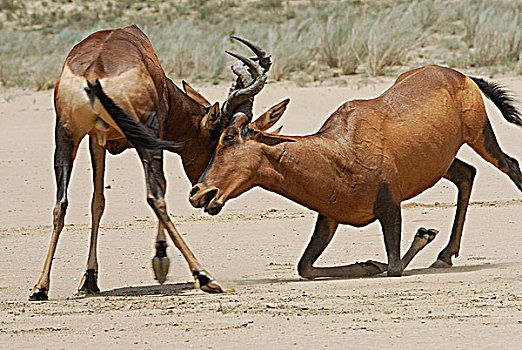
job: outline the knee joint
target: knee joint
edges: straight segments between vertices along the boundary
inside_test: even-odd
[[[158,200],[158,198],[154,197],[155,196],[149,194],[148,196],[147,194],[147,199],[146,199],[149,205],[153,207],[158,207],[160,204]]]
[[[520,173],[521,171],[519,166],[519,162],[515,159],[510,157],[506,157],[508,158],[508,164],[510,171],[517,173]]]
[[[62,215],[64,214],[68,206],[68,200],[66,199],[62,199],[61,201],[57,202],[54,208],[53,213],[55,216]]]
[[[147,201],[150,206],[155,210],[161,211],[165,211],[166,213],[166,207],[165,202],[163,197],[156,197],[151,194],[148,194],[147,197]]]
[[[306,262],[305,262],[301,260],[298,264],[297,268],[299,276],[306,279],[314,279],[315,277],[312,273],[312,266]]]
[[[455,183],[459,189],[470,189],[474,181],[477,171],[475,167],[470,166],[468,167],[467,167],[465,173],[464,171],[462,175],[460,178],[456,179]]]
[[[470,181],[473,181],[476,175],[477,171],[478,170],[474,167],[470,167],[469,169],[469,173],[468,177]]]

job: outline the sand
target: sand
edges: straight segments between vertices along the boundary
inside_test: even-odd
[[[78,348],[84,344],[96,348],[203,348],[318,348],[369,349],[397,346],[402,349],[427,348],[516,348],[522,336],[522,196],[509,178],[478,157],[469,147],[463,147],[458,157],[476,166],[478,171],[465,226],[461,252],[452,269],[427,269],[447,242],[455,208],[456,189],[446,179],[403,205],[403,250],[409,245],[418,226],[438,229],[441,233],[412,263],[402,278],[375,277],[362,279],[304,281],[298,277],[295,266],[310,237],[317,213],[259,188],[228,202],[220,216],[212,217],[192,208],[187,200],[190,184],[181,169],[178,155],[166,156],[167,201],[172,218],[203,265],[226,287],[236,289],[232,294],[210,295],[194,289],[188,268],[175,248],[169,248],[171,268],[167,285],[156,286],[151,269],[156,221],[146,202],[143,171],[134,150],[108,157],[105,194],[107,201],[99,242],[99,285],[103,293],[94,297],[75,297],[87,258],[92,184],[86,138],[76,159],[69,191],[69,208],[55,258],[48,302],[27,302],[27,298],[40,273],[49,242],[55,193],[54,175],[52,170],[54,117],[51,91],[39,92],[6,91],[0,94],[0,348]],[[346,100],[376,96],[393,82],[388,77],[377,82],[339,86],[297,87],[290,83],[268,84],[256,100],[256,114],[288,96],[292,100],[282,121],[284,134],[299,135],[315,132],[330,113]],[[337,265],[372,259],[385,261],[385,252],[379,225],[375,223],[361,229],[342,225],[318,265]],[[490,102],[486,104],[499,142],[506,153],[522,161],[522,130],[506,122]],[[229,84],[201,87],[200,91],[212,101],[224,99]],[[522,77],[498,79],[522,97]]]

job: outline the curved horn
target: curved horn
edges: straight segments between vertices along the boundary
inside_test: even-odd
[[[259,61],[259,65],[264,69],[265,73],[270,69],[271,64],[270,55],[269,55],[259,46],[251,42],[250,40],[246,39],[236,36],[231,36],[231,38],[240,42],[244,44],[250,48],[254,53],[257,57],[256,59]]]
[[[246,39],[233,35],[232,34],[231,38],[236,40],[244,44],[250,48],[256,55],[259,58],[268,56],[267,54],[262,48],[255,44],[250,41],[251,40]]]
[[[238,54],[225,50],[226,53],[232,56],[241,61],[249,68],[254,76],[254,78],[261,76],[262,74],[260,71],[258,66],[255,62],[248,58]]]
[[[264,86],[267,78],[266,75],[262,75],[254,80],[248,87],[233,91],[229,95],[227,99],[223,105],[222,110],[224,119],[224,123],[225,127],[238,106],[249,99],[253,98],[256,94],[260,92]],[[252,116],[245,113],[251,120]]]
[[[267,78],[265,74],[271,66],[270,56],[264,50],[257,45],[246,39],[235,36],[231,38],[238,41],[249,47],[255,54],[257,58],[248,58],[230,51],[225,52],[238,60],[231,67],[234,74],[238,77],[236,81],[232,86],[226,100],[222,105],[222,126],[225,127],[234,114],[238,112],[243,112],[252,120],[252,115],[254,96],[262,90],[266,82]]]

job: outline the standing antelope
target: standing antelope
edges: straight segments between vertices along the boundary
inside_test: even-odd
[[[263,132],[257,124],[241,113],[235,115],[229,126],[221,135],[214,157],[200,179],[190,192],[190,203],[196,207],[202,207],[212,215],[218,214],[225,202],[256,186],[281,194],[319,213],[312,238],[298,264],[299,275],[308,279],[319,277],[356,277],[380,272],[373,264],[330,267],[315,267],[314,263],[332,239],[339,223],[360,227],[379,219],[383,233],[388,262],[387,276],[400,276],[408,262],[400,259],[401,219],[401,202],[418,195],[444,177],[454,183],[458,188],[457,207],[449,243],[439,254],[433,267],[448,267],[452,265],[452,257],[459,254],[462,231],[476,168],[454,157],[462,144],[468,144],[483,158],[508,175],[522,192],[522,175],[517,161],[503,153],[498,144],[487,115],[480,91],[493,101],[507,121],[522,126],[522,120],[506,90],[493,83],[466,76],[452,69],[436,66],[427,66],[402,74],[390,88],[377,98],[366,100],[353,100],[342,105],[330,116],[317,133],[302,137],[276,136]],[[282,105],[274,107],[275,119],[279,119],[288,101],[284,101]]]
[[[156,243],[157,253],[152,261],[156,279],[161,283],[165,282],[168,266],[164,228],[185,259],[194,277],[201,289],[207,292],[222,292],[222,288],[203,267],[183,240],[168,216],[164,199],[166,185],[163,169],[163,149],[174,151],[181,156],[184,170],[193,185],[199,178],[211,158],[223,127],[227,125],[233,113],[238,111],[251,114],[254,96],[262,89],[266,81],[266,73],[270,67],[270,57],[260,48],[247,40],[233,37],[251,48],[257,56],[258,64],[232,53],[234,57],[246,62],[246,67],[240,62],[231,67],[238,77],[235,87],[230,92],[221,110],[218,103],[212,105],[202,96],[184,82],[185,94],[166,76],[148,38],[138,27],[132,25],[124,28],[100,31],[89,36],[74,47],[66,58],[61,74],[54,91],[56,117],[54,166],[57,186],[57,201],[53,211],[53,230],[50,245],[40,278],[30,294],[29,300],[47,300],[50,283],[50,271],[59,236],[62,230],[67,206],[67,189],[73,164],[80,141],[88,134],[93,173],[94,191],[91,207],[92,218],[91,237],[86,270],[78,292],[89,294],[98,292],[97,277],[98,268],[97,255],[97,240],[99,224],[105,207],[104,188],[105,157],[107,149],[111,154],[117,154],[130,147],[135,147],[144,167],[147,187],[147,201],[159,219]]]

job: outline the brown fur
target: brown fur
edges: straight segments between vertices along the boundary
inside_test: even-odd
[[[103,95],[127,115],[134,124],[146,126],[164,140],[173,141],[178,145],[175,151],[181,156],[184,169],[190,181],[195,183],[211,159],[221,131],[221,111],[217,102],[212,108],[206,99],[185,83],[188,94],[181,91],[165,74],[148,38],[138,27],[132,25],[127,27],[93,33],[75,46],[67,57],[54,91],[54,98],[56,114],[56,130],[55,169],[57,184],[57,202],[54,209],[54,226],[51,243],[42,273],[31,295],[29,300],[46,300],[50,284],[50,273],[52,261],[64,220],[67,204],[67,188],[73,163],[80,142],[86,135],[90,135],[90,148],[94,177],[94,193],[92,203],[92,223],[91,240],[87,270],[79,290],[85,293],[98,292],[96,281],[98,268],[96,249],[99,222],[104,210],[103,182],[106,150],[112,153],[119,153],[132,146],[126,139],[123,131],[99,98]],[[163,170],[163,156],[161,150],[148,150],[139,145],[135,145],[145,169],[147,185],[147,199],[160,221],[157,239],[157,258],[164,261],[153,261],[154,269],[162,270],[163,277],[157,278],[163,284],[168,268],[165,253],[165,239],[164,228],[186,260],[193,275],[203,290],[211,292],[221,292],[221,286],[211,278],[185,243],[168,216],[163,196],[166,186]],[[256,79],[257,93],[264,85],[264,80]],[[247,92],[240,95],[253,103],[253,95]],[[230,96],[226,102],[235,102]],[[249,41],[241,39],[251,45]]]
[[[255,131],[255,126],[239,115],[221,137],[214,160],[191,192],[191,203],[197,207],[203,207],[212,214],[216,214],[227,200],[236,197],[256,185],[287,197],[321,214],[316,231],[305,254],[321,245],[320,254],[334,235],[338,222],[362,227],[379,218],[382,226],[392,275],[400,275],[402,269],[399,258],[400,240],[400,209],[401,201],[414,197],[445,177],[456,183],[459,188],[459,206],[449,247],[438,259],[451,264],[451,255],[458,255],[462,228],[475,168],[455,159],[457,152],[463,144],[468,144],[487,160],[509,175],[520,189],[522,181],[518,163],[501,152],[492,133],[488,131],[489,122],[479,88],[471,79],[454,70],[437,66],[426,66],[401,75],[392,87],[376,98],[368,100],[354,100],[344,104],[330,116],[316,134],[302,137],[276,136]],[[311,265],[319,255],[308,254],[303,270],[306,276],[352,276],[334,268],[320,273]],[[230,135],[249,135],[232,142],[222,142]]]
[[[103,111],[95,111],[87,104],[85,93],[78,84],[72,87],[65,80],[83,83],[99,79],[105,91],[119,106],[138,120],[144,121],[152,110],[157,112],[161,138],[178,142],[184,142],[185,147],[179,151],[189,179],[194,182],[204,169],[210,158],[216,143],[209,133],[202,133],[200,123],[205,114],[205,108],[179,89],[171,80],[166,77],[149,40],[138,27],[132,25],[127,27],[93,33],[74,47],[66,58],[62,72],[55,88],[55,104],[57,115],[73,134],[77,143],[87,134],[97,137],[99,132],[94,126],[98,116],[106,121],[110,126],[107,132],[107,141],[115,141],[125,139],[113,121]],[[89,111],[82,114],[83,118],[79,117],[77,112],[85,109]],[[76,97],[75,102],[79,100],[84,103],[71,103],[71,96]]]

